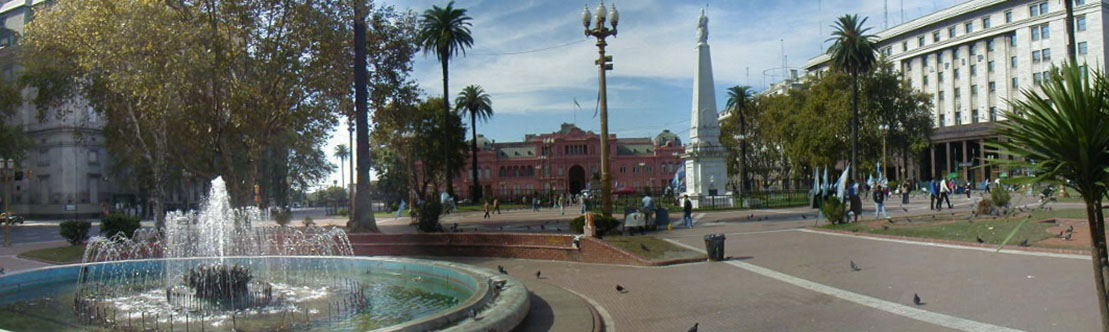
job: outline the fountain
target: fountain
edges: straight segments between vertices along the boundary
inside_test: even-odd
[[[0,277],[0,329],[16,330],[105,331],[247,331],[300,330],[361,331],[379,329],[413,331],[451,329],[505,330],[520,322],[527,311],[527,291],[519,282],[498,274],[460,264],[396,258],[357,257],[345,232],[341,228],[260,226],[269,217],[256,207],[232,208],[222,178],[213,179],[209,196],[199,212],[168,212],[164,231],[142,228],[131,236],[95,237],[88,242],[82,264],[42,269]],[[37,321],[20,318],[31,313],[43,315]]]

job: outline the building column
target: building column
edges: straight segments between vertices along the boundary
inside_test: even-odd
[[[951,173],[952,169],[952,164],[953,160],[951,152],[951,142],[944,143],[945,147],[944,161],[945,167],[944,172],[940,176],[945,178],[947,174]]]
[[[979,149],[978,154],[978,162],[980,166],[979,169],[981,175],[975,180],[984,180],[989,175],[985,166],[986,162],[985,154],[984,149],[985,151],[985,138],[978,140]]]
[[[968,161],[968,140],[963,140],[962,143],[962,158],[961,162],[963,163],[967,163]],[[965,171],[962,172],[964,181],[969,181],[969,174],[970,169],[969,167],[965,167]]]
[[[936,177],[937,171],[936,173],[937,168],[936,153],[935,149],[936,150],[934,143],[929,146],[930,157],[931,155],[930,162],[930,167],[931,179],[935,179]]]

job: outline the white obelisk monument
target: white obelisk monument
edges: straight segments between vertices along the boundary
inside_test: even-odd
[[[724,198],[725,186],[728,180],[725,158],[728,154],[719,141],[720,129],[717,110],[709,46],[707,42],[708,32],[708,18],[702,8],[697,27],[697,66],[694,79],[690,139],[682,158],[685,162],[686,173],[686,192],[695,207],[718,205],[731,205],[733,200]]]

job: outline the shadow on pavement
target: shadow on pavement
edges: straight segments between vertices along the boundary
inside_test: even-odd
[[[530,300],[530,311],[523,321],[512,331],[518,332],[550,331],[554,323],[554,311],[550,304],[533,292],[529,292]]]

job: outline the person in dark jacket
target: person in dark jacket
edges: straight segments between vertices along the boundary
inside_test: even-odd
[[[862,212],[862,203],[861,198],[859,194],[860,185],[851,179],[848,185],[848,196],[850,205],[850,210],[854,216],[854,222],[857,222],[859,217]]]
[[[692,228],[693,226],[692,210],[693,208],[692,204],[688,197],[683,195],[683,218],[686,228]]]
[[[881,218],[884,213],[886,219],[891,219],[886,211],[884,202],[886,198],[886,192],[881,185],[878,185],[873,192],[872,196],[876,206],[875,211],[875,219]]]
[[[941,209],[941,205],[939,193],[939,183],[934,179],[932,179],[929,184],[930,198],[930,210],[937,210],[937,211]]]

